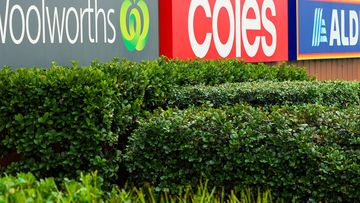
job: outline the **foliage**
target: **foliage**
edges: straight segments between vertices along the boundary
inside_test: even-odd
[[[144,62],[140,64],[146,71],[149,82],[146,92],[144,102],[145,109],[153,109],[158,107],[164,103],[170,91],[183,86],[196,85],[216,85],[226,83],[233,83],[257,81],[302,81],[311,80],[304,69],[290,65],[283,64],[279,66],[272,66],[260,63],[256,64],[247,63],[236,60],[217,60],[213,61],[199,60],[192,60],[186,61],[176,60],[172,60],[165,58],[160,58],[156,61]]]
[[[80,182],[68,179],[64,179],[62,185],[62,189],[58,187],[53,178],[48,178],[37,181],[35,177],[31,174],[18,174],[16,177],[8,176],[0,178],[0,202],[9,203],[14,202],[35,202],[37,203],[46,202],[101,202],[104,195],[104,193],[101,189],[102,179],[95,174],[91,175],[81,175]]]
[[[59,67],[55,65],[49,69],[21,69],[13,70],[6,68],[0,70],[0,172],[6,172],[10,174],[25,171],[33,172],[37,177],[76,177],[81,171],[98,170],[102,173],[105,179],[116,181],[119,176],[123,176],[121,169],[119,175],[119,163],[129,135],[137,125],[136,121],[142,112],[156,108],[162,103],[173,88],[183,85],[198,84],[217,84],[223,82],[257,80],[304,80],[308,79],[303,69],[289,68],[284,65],[280,67],[269,67],[263,64],[255,65],[232,60],[222,61],[183,61],[161,58],[157,60],[139,63],[116,59],[111,62],[103,64],[94,63],[89,67],[78,67],[75,62],[71,68]],[[16,155],[16,159],[9,158],[9,154]],[[5,159],[10,159],[5,165]]]
[[[189,61],[171,60],[164,57],[157,60],[138,63],[116,59],[108,63],[101,64],[94,62],[90,67],[80,67],[74,62],[72,67],[59,67],[54,64],[52,68],[46,69],[33,68],[12,70],[8,68],[0,69],[0,174],[15,174],[19,172],[31,172],[37,177],[54,177],[58,179],[65,177],[73,178],[78,176],[81,171],[91,171],[98,170],[106,181],[112,183],[126,180],[127,174],[122,159],[129,135],[137,126],[137,120],[144,112],[156,109],[164,102],[173,89],[185,85],[194,85],[198,84],[213,85],[229,82],[236,82],[266,80],[276,81],[291,80],[310,80],[304,70],[284,64],[278,67],[272,67],[262,64],[250,64],[234,60],[203,61],[199,60]]]
[[[6,159],[7,154],[13,152],[18,154],[20,160],[6,166],[0,164],[0,170],[12,174],[23,171],[31,171],[38,177],[76,177],[81,171],[98,170],[108,178],[116,178],[120,153],[117,149],[118,134],[113,129],[117,124],[114,119],[114,114],[122,110],[121,104],[115,102],[120,98],[121,91],[116,80],[108,77],[105,73],[98,69],[90,67],[84,68],[72,68],[54,67],[50,69],[20,69],[16,71],[5,69],[0,72],[0,146],[1,152],[0,159]]]
[[[102,188],[103,180],[95,173],[93,174],[81,175],[80,181],[64,179],[61,184],[56,184],[53,178],[42,179],[38,182],[32,174],[19,174],[15,177],[8,176],[0,178],[0,202],[7,203],[30,202],[38,203],[47,202],[63,202],[67,203],[76,202],[98,202],[127,203],[131,202],[138,203],[183,203],[187,202],[200,203],[259,203],[282,202],[284,201],[274,201],[269,190],[262,192],[259,189],[256,193],[248,189],[244,190],[237,194],[233,192],[229,194],[216,188],[210,189],[206,185],[200,184],[194,192],[190,187],[176,195],[172,195],[167,192],[157,193],[155,187],[147,186],[139,189],[135,188],[131,189],[127,187],[121,189],[117,188],[113,188],[111,192],[105,192]]]
[[[229,189],[233,188],[244,189],[240,186],[272,188],[273,194],[287,199],[293,196],[298,196],[303,201],[318,201],[327,198],[337,201],[358,202],[360,197],[360,114],[359,107],[354,107],[343,109],[336,107],[326,107],[318,105],[308,105],[288,107],[279,107],[275,106],[270,110],[241,105],[231,107],[225,107],[221,109],[204,108],[181,111],[171,109],[142,120],[139,127],[130,138],[129,146],[127,150],[127,166],[131,174],[131,181],[139,183],[148,182],[153,183],[163,190],[174,190],[179,185],[196,185],[200,177],[209,180],[210,186],[223,186]]]
[[[247,103],[254,106],[277,105],[282,105],[287,104],[292,105],[297,104],[316,103],[326,105],[335,105],[346,106],[359,104],[359,84],[351,82],[311,82],[307,81],[299,82],[294,81],[278,82],[264,81],[262,82],[228,83],[216,86],[206,86],[202,85],[185,87],[173,89],[172,93],[169,96],[166,106],[171,107],[175,107],[183,109],[191,106],[208,105],[215,107],[220,107],[226,105],[231,105],[239,103]]]

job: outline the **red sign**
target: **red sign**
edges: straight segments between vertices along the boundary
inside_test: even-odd
[[[217,59],[220,58],[238,58],[246,61],[253,62],[280,61],[288,59],[288,10],[287,0],[159,0],[160,12],[160,54],[173,58],[187,59],[192,58]]]

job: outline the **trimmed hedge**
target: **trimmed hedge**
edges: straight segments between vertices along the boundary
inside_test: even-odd
[[[272,66],[261,63],[256,64],[235,60],[217,60],[213,61],[203,60],[191,60],[187,61],[177,60],[171,60],[164,58],[160,58],[157,62],[158,66],[160,66],[153,71],[167,72],[164,79],[170,80],[181,86],[202,84],[207,85],[213,85],[225,83],[247,82],[252,81],[299,81],[310,80],[310,79],[305,70],[296,66],[290,65],[284,63],[279,66]],[[146,62],[145,65],[150,64]]]
[[[143,112],[158,108],[164,101],[171,90],[182,85],[199,84],[217,84],[225,82],[259,80],[309,80],[304,70],[284,65],[280,67],[270,67],[262,64],[256,65],[231,60],[223,61],[180,61],[161,58],[155,61],[136,63],[124,60],[116,60],[103,64],[94,63],[89,67],[75,67],[68,68],[55,66],[50,69],[24,69],[12,70],[5,68],[0,71],[0,172],[13,173],[29,171],[38,177],[76,177],[82,171],[98,170],[106,180],[116,182],[119,177],[126,177],[119,168],[123,151],[127,143],[128,136],[137,126],[137,119]]]
[[[217,86],[206,86],[202,85],[185,87],[173,89],[172,93],[169,94],[169,98],[164,107],[175,107],[183,109],[192,106],[209,105],[215,107],[220,107],[226,105],[233,105],[239,103],[246,103],[257,106],[274,105],[293,104],[316,103],[326,105],[337,105],[346,106],[359,104],[359,84],[351,82],[295,82],[272,82],[267,81],[263,82],[231,83],[224,84]]]
[[[313,80],[307,74],[304,69],[290,65],[283,64],[279,66],[270,66],[262,63],[258,64],[245,63],[241,61],[233,60],[217,60],[213,61],[199,60],[192,60],[186,61],[176,60],[172,60],[165,58],[159,58],[158,60],[152,61],[146,61],[139,64],[126,61],[119,61],[115,60],[109,63],[101,64],[96,64],[100,69],[108,71],[110,69],[111,74],[115,76],[125,68],[131,66],[137,75],[145,78],[147,83],[145,89],[145,93],[142,106],[144,110],[149,110],[156,109],[164,103],[171,90],[176,89],[182,86],[195,85],[216,85],[226,83],[257,81],[302,81]]]
[[[343,202],[360,202],[360,107],[354,107],[346,109],[316,105],[295,106],[279,108],[275,106],[270,110],[241,105],[222,109],[189,109],[185,111],[171,110],[159,113],[147,119],[142,120],[139,127],[130,138],[130,142],[126,154],[127,166],[131,174],[131,181],[139,183],[150,182],[165,190],[174,190],[179,185],[197,185],[199,178],[208,179],[210,184],[218,186],[223,186],[229,189],[243,186],[271,188],[275,196],[287,198],[296,196],[305,201],[319,201],[325,199],[330,199]]]
[[[114,122],[114,114],[122,110],[124,102],[119,103],[115,102],[120,98],[122,90],[118,88],[117,81],[109,77],[103,72],[95,68],[74,68],[70,69],[59,67],[55,67],[51,69],[20,69],[16,71],[5,69],[0,72],[0,160],[6,160],[9,153],[16,153],[19,160],[6,166],[0,165],[1,171],[11,174],[19,172],[32,171],[37,177],[76,177],[81,171],[98,170],[106,177],[116,178],[121,153],[117,149],[118,135],[111,129],[119,124]]]

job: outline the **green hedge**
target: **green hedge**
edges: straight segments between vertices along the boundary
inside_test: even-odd
[[[168,99],[164,107],[175,107],[183,109],[192,106],[209,105],[215,107],[220,107],[226,105],[231,105],[239,103],[246,103],[257,106],[272,105],[294,104],[315,103],[326,105],[337,105],[346,106],[359,104],[359,84],[351,82],[294,82],[272,82],[267,81],[263,82],[231,83],[224,84],[217,86],[205,86],[203,85],[174,88]]]
[[[40,177],[49,177],[54,176],[59,177],[76,177],[80,171],[98,170],[106,177],[116,178],[120,154],[117,148],[118,135],[112,130],[118,125],[114,119],[116,111],[121,111],[124,102],[116,103],[117,99],[121,99],[121,91],[116,80],[110,78],[103,72],[94,68],[74,68],[70,69],[58,67],[50,69],[22,69],[15,71],[4,69],[0,73],[0,159],[7,159],[8,153],[18,153],[19,160],[7,166],[0,166],[1,171],[12,174],[23,171],[30,171]]]
[[[216,84],[225,82],[257,80],[309,80],[304,70],[284,65],[280,67],[270,67],[262,64],[256,65],[230,60],[224,61],[180,61],[161,58],[154,61],[136,63],[124,60],[116,60],[103,64],[94,63],[88,67],[79,67],[75,66],[68,68],[55,66],[49,69],[24,69],[12,70],[5,68],[0,71],[0,172],[5,172],[11,174],[18,172],[31,171],[38,177],[76,177],[81,171],[98,170],[105,179],[115,181],[119,178],[124,178],[121,162],[122,152],[127,143],[127,138],[137,125],[137,119],[143,112],[156,108],[165,101],[168,93],[173,89],[182,85],[199,84]]]
[[[174,60],[170,60],[165,58],[161,58],[157,61],[149,62],[151,63],[156,62],[159,67],[154,70],[155,72],[159,73],[165,72],[166,74],[164,79],[172,81],[179,85],[195,85],[199,84],[210,85],[222,84],[227,82],[232,83],[238,82],[259,81],[285,81],[289,80],[293,81],[296,80],[301,81],[310,79],[305,70],[292,65],[282,64],[279,66],[273,66],[260,63],[256,64],[243,62],[236,60],[217,60],[213,61],[201,60],[192,60],[188,61]],[[150,63],[146,62],[147,66]]]
[[[115,60],[109,63],[101,64],[96,65],[101,69],[110,70],[112,75],[117,75],[118,72],[130,65],[137,75],[145,78],[147,83],[145,89],[143,109],[147,110],[156,109],[165,102],[168,95],[171,90],[184,86],[193,85],[214,85],[226,83],[257,81],[300,81],[313,80],[307,74],[304,69],[290,65],[283,64],[279,66],[271,66],[264,64],[253,64],[235,60],[218,60],[214,61],[198,60],[185,61],[177,60],[172,60],[165,58],[159,58],[158,60],[150,61],[146,61],[138,64],[127,61],[119,61]]]
[[[150,118],[142,120],[138,129],[131,136],[126,155],[128,169],[131,173],[132,181],[139,183],[148,182],[155,183],[159,188],[173,190],[179,185],[196,184],[200,178],[209,179],[209,184],[231,188],[244,186],[257,187],[262,186],[272,188],[273,193],[286,199],[292,196],[297,196],[301,199],[307,201],[312,199],[318,201],[327,198],[345,202],[358,202],[360,197],[360,107],[341,109],[316,105],[296,106],[279,108],[275,106],[270,110],[241,105],[222,109],[189,109],[185,111],[170,110],[161,112]]]

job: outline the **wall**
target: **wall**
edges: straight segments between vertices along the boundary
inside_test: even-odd
[[[301,67],[305,67],[307,71],[310,75],[315,76],[319,80],[360,80],[360,59],[335,59],[331,60],[327,59],[325,60],[314,60],[298,61],[294,61],[288,62]]]

